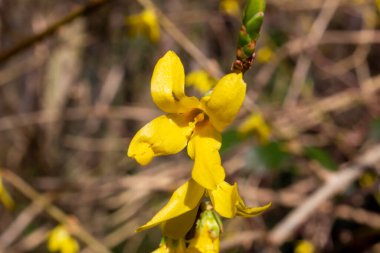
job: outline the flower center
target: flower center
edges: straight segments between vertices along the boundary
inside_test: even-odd
[[[193,109],[188,115],[188,116],[191,120],[189,121],[192,123],[190,123],[194,128],[196,124],[197,125],[205,123],[208,121],[208,116],[203,110],[196,108],[198,109]]]

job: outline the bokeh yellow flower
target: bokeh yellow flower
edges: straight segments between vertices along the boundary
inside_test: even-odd
[[[151,93],[154,103],[167,114],[158,117],[146,125],[136,133],[129,146],[128,156],[133,158],[142,165],[149,164],[154,157],[178,153],[187,146],[188,155],[194,160],[194,166],[192,172],[192,178],[203,187],[210,190],[215,189],[219,183],[223,182],[225,175],[224,169],[221,165],[221,159],[219,153],[221,146],[221,132],[232,122],[239,110],[245,97],[246,85],[242,78],[242,74],[231,73],[221,78],[210,93],[200,99],[186,96],[184,92],[185,75],[183,66],[177,55],[170,50],[156,63],[151,82]]]
[[[150,39],[150,41],[155,42],[159,41],[160,35],[160,27],[158,21],[157,15],[155,14],[154,10],[150,9],[145,9],[145,10],[138,14],[133,15],[126,17],[125,22],[128,28],[128,32],[130,36],[134,37],[138,35],[143,35]]]
[[[3,183],[1,175],[1,171],[0,173],[0,202],[8,209],[13,209],[14,207],[14,202],[10,195],[7,191]]]
[[[256,56],[256,60],[261,63],[267,63],[272,60],[273,56],[273,51],[270,47],[266,46],[263,46],[263,47],[259,49]]]
[[[302,240],[298,242],[295,248],[294,253],[314,253],[315,251],[314,245],[310,242],[305,240]]]
[[[216,212],[220,215],[226,218],[232,218],[236,216],[252,217],[260,214],[269,208],[270,204],[259,207],[247,207],[238,192],[236,183],[231,185],[224,181],[218,184],[216,189],[212,190],[207,190],[192,179],[190,180],[178,188],[174,193],[166,205],[147,223],[136,230],[138,232],[160,225],[165,236],[176,239],[184,237],[193,225],[202,199],[205,195],[209,196]]]
[[[257,135],[258,139],[259,139],[260,143],[264,144],[268,142],[271,134],[271,130],[269,126],[266,123],[264,119],[261,114],[257,113],[253,113],[242,122],[239,126],[237,130],[239,134],[244,135],[253,134]]]
[[[214,87],[216,83],[217,80],[210,76],[206,71],[202,70],[197,70],[199,71],[194,71],[188,74],[185,79],[186,86],[191,86],[197,89],[200,93],[204,94]]]
[[[75,253],[79,252],[79,246],[76,240],[74,239],[63,225],[60,225],[56,227],[50,232],[48,239],[48,249],[50,252],[71,253]]]
[[[240,0],[220,0],[220,2],[219,7],[221,11],[229,15],[239,17],[240,15],[241,10],[240,9]]]

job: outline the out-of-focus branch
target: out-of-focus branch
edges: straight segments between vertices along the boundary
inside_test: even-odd
[[[39,33],[36,34],[24,39],[13,47],[6,50],[0,53],[0,63],[5,61],[9,59],[13,56],[26,49],[38,42],[55,33],[59,28],[81,16],[87,15],[92,12],[98,9],[98,8],[111,1],[112,0],[93,0],[85,5],[84,5],[77,8],[69,14],[54,23]]]
[[[157,14],[159,18],[160,23],[170,36],[178,42],[196,61],[200,66],[206,70],[215,77],[220,78],[223,74],[217,62],[212,61],[205,56],[194,43],[189,40],[186,35],[177,28],[175,24],[160,11],[151,0],[137,0],[140,4],[146,8],[154,9]]]
[[[306,106],[302,106],[285,112],[281,112],[278,117],[274,117],[273,124],[274,127],[281,137],[286,138],[293,138],[306,129],[317,124],[318,123],[323,121],[324,115],[330,112],[335,111],[335,112],[345,110],[359,104],[370,102],[374,97],[380,88],[380,76],[376,76],[367,80],[360,85],[361,89],[355,88],[349,89],[319,100]]]
[[[270,232],[268,236],[268,241],[275,245],[281,245],[288,238],[292,235],[296,228],[297,228],[316,210],[326,201],[340,192],[344,190],[354,181],[359,177],[366,168],[380,161],[380,144],[371,148],[357,159],[352,165],[342,167],[340,171],[330,177],[330,179],[318,190],[307,199],[297,208],[293,211]]]
[[[48,203],[44,203],[44,208],[47,213],[58,222],[67,226],[70,231],[85,243],[91,248],[93,252],[104,253],[110,253],[111,251],[105,246],[91,235],[74,217],[71,217],[63,212],[62,210],[57,207],[53,205]],[[3,170],[2,175],[5,180],[13,186],[24,195],[33,201],[35,201],[39,199],[43,199],[42,195],[35,190],[28,184],[25,181],[9,170]]]
[[[301,54],[297,61],[297,62],[292,78],[291,84],[289,87],[288,92],[285,98],[284,105],[287,108],[294,108],[302,87],[312,61],[311,62],[310,54]],[[304,42],[305,44],[314,43],[318,43],[321,39],[327,28],[327,26],[334,14],[339,5],[340,0],[325,0],[322,7],[320,14],[314,22],[309,33]]]
[[[43,195],[43,199],[36,199],[26,208],[20,214],[7,229],[1,234],[0,239],[0,252],[2,252],[17,239],[26,227],[32,222],[34,218],[42,212],[47,203],[47,199]]]
[[[45,110],[22,114],[7,116],[0,118],[0,132],[20,127],[23,127],[41,124],[47,124],[55,122],[61,120],[81,120],[89,115],[97,113],[96,112],[94,107],[80,107],[78,108],[74,108],[68,109],[63,112],[63,117],[59,118],[51,117],[57,114],[57,110]],[[113,107],[108,111],[107,115],[100,115],[99,118],[103,117],[125,119],[132,119],[140,121],[145,121],[149,120],[158,115],[158,111],[153,109],[129,106],[122,107]]]

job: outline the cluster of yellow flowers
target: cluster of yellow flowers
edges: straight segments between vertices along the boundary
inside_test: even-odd
[[[131,141],[128,151],[128,156],[133,158],[142,165],[146,165],[151,162],[154,157],[158,156],[174,154],[187,147],[187,153],[194,162],[191,179],[177,189],[167,204],[148,222],[136,230],[141,231],[160,225],[165,239],[159,248],[168,247],[170,240],[176,240],[176,246],[183,239],[198,219],[197,225],[201,223],[197,214],[203,198],[208,197],[211,201],[213,208],[220,215],[226,218],[231,218],[237,215],[245,217],[250,217],[260,214],[268,208],[269,204],[265,206],[252,208],[246,206],[239,194],[236,183],[231,185],[225,181],[225,172],[222,166],[219,151],[221,147],[221,132],[232,122],[239,111],[245,97],[246,86],[241,73],[235,73],[227,74],[218,81],[213,89],[200,99],[186,96],[184,91],[185,81],[184,68],[178,56],[170,50],[156,64],[151,81],[151,94],[154,102],[165,114],[156,118],[139,130]],[[192,240],[205,236],[200,228],[198,237],[195,236]],[[192,242],[188,242],[187,246],[193,245]],[[219,252],[214,250],[209,252]]]

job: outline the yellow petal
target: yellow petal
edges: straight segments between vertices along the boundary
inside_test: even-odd
[[[231,74],[226,75],[218,82],[210,95],[202,98],[202,104],[207,114],[210,118],[211,122],[218,131],[222,131],[233,121],[239,110],[244,100],[246,89],[246,84],[242,78],[242,74],[231,73]]]
[[[142,20],[142,15],[141,13],[139,14],[131,15],[125,18],[125,23],[128,28],[127,33],[128,31],[128,35],[132,37],[136,37],[140,32],[141,34],[144,28],[144,24]]]
[[[79,246],[77,242],[74,238],[70,237],[69,237],[62,243],[61,252],[62,253],[75,253],[79,252]]]
[[[48,249],[51,253],[52,252],[60,250],[65,242],[70,236],[68,232],[64,226],[60,225],[58,226],[56,226],[50,233],[48,239]]]
[[[197,207],[179,216],[169,220],[163,223],[161,227],[163,235],[171,238],[176,239],[184,238],[188,231],[190,230],[194,223],[198,212],[198,208]]]
[[[294,253],[313,253],[315,252],[315,248],[313,244],[311,242],[304,240],[302,240],[298,242],[295,248]]]
[[[180,59],[173,51],[169,51],[157,62],[152,76],[151,85],[151,95],[156,105],[162,110],[169,113],[180,113],[187,112],[193,108],[199,108],[200,104],[198,99],[194,97],[187,97],[184,92],[184,82],[185,80],[184,69]]]
[[[208,193],[215,209],[220,215],[226,218],[232,218],[237,215],[245,217],[252,217],[260,214],[270,207],[271,203],[265,206],[259,207],[255,207],[251,208],[246,206],[238,193],[237,184],[231,185],[226,182],[224,182],[218,185],[217,189],[213,190],[209,190]]]
[[[246,135],[250,133],[253,133],[257,135],[261,143],[264,144],[268,142],[271,134],[271,130],[269,126],[266,124],[265,120],[260,113],[254,113],[249,116],[249,117],[245,119],[241,125],[239,125],[238,130],[237,130],[239,134]]]
[[[157,17],[153,9],[147,9],[138,14],[132,15],[131,15],[125,18],[125,23],[128,27],[128,34],[133,37],[134,37],[140,34],[145,36],[149,38],[152,42],[156,42],[159,40],[160,34],[160,29]]]
[[[167,204],[147,223],[136,230],[138,232],[151,228],[171,219],[172,219],[190,211],[197,208],[202,197],[204,193],[204,188],[199,185],[193,180],[190,180],[178,188],[173,194],[171,198]]]
[[[240,13],[240,1],[236,0],[221,0],[219,6],[220,10],[225,13],[230,15],[233,16],[239,17]]]
[[[244,202],[238,193],[238,197],[239,199],[237,205],[236,204],[237,210],[237,215],[245,217],[251,217],[259,215],[268,209],[271,205],[271,203],[268,204],[264,206],[254,207],[247,207]]]
[[[193,86],[203,94],[207,92],[215,85],[216,81],[214,78],[209,75],[206,71],[202,70],[197,70],[199,71],[194,71],[186,75],[186,86]]]
[[[222,182],[222,183],[218,185],[216,189],[208,191],[211,200],[216,211],[222,216],[226,218],[233,218],[236,214],[236,204],[238,201],[238,195],[236,182],[234,185],[230,185],[226,182]]]
[[[153,9],[146,9],[142,14],[142,19],[144,23],[146,26],[146,31],[147,35],[152,42],[156,42],[159,40],[160,34],[160,29],[157,17]]]
[[[146,125],[136,133],[129,146],[128,152],[128,156],[133,158],[142,165],[146,165],[156,156],[172,154],[178,153],[180,151],[186,146],[190,135],[193,130],[192,124],[189,124],[189,120],[184,115],[176,114],[166,114],[168,115],[163,115],[155,119]]]
[[[221,136],[209,122],[202,122],[197,125],[191,138],[188,144],[188,153],[191,158],[194,159],[194,164],[192,172],[192,177],[196,182],[202,186],[207,189],[215,189],[217,185],[223,181],[225,177],[225,173],[224,169],[221,165],[221,160],[219,152],[221,145]]]

